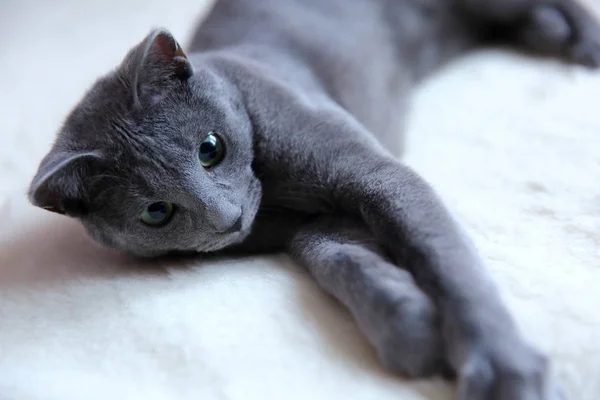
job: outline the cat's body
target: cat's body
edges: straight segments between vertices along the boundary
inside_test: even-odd
[[[450,55],[454,55],[473,43],[473,36],[467,34],[467,27],[446,2],[437,0],[413,0],[409,1],[387,0],[355,0],[351,1],[289,0],[283,4],[277,0],[264,0],[249,2],[234,0],[223,0],[218,2],[195,34],[189,51],[211,51],[231,53],[256,60],[271,79],[303,93],[307,102],[314,106],[341,106],[356,118],[390,150],[398,155],[402,148],[402,119],[409,91],[416,79],[428,73]]]
[[[30,198],[35,205],[79,218],[96,241],[145,257],[176,251],[286,251],[313,274],[320,285],[349,308],[386,366],[411,376],[423,376],[449,369],[458,374],[461,400],[556,399],[544,359],[522,339],[471,243],[423,179],[392,157],[402,152],[401,123],[408,92],[413,84],[452,56],[491,38],[591,66],[600,63],[600,28],[581,6],[569,0],[220,0],[196,33],[187,56],[167,31],[154,31],[128,54],[118,69],[99,80],[70,116],[32,183]]]
[[[324,2],[319,0],[291,0],[283,3],[277,0],[246,1],[222,0],[216,3],[193,37],[190,47],[192,62],[211,64],[220,70],[229,69],[230,79],[238,80],[238,89],[247,90],[247,102],[257,102],[252,118],[265,120],[264,132],[255,132],[255,151],[264,152],[256,156],[254,170],[259,172],[263,187],[263,204],[252,233],[240,248],[245,251],[276,250],[286,245],[290,234],[297,231],[296,222],[304,220],[305,214],[329,213],[336,210],[338,204],[329,197],[328,188],[310,181],[310,175],[319,176],[302,158],[297,166],[290,157],[286,171],[269,165],[272,151],[286,144],[276,142],[280,136],[293,141],[286,145],[300,148],[314,147],[309,142],[313,136],[289,132],[291,119],[310,127],[313,110],[325,114],[318,117],[316,123],[322,118],[356,122],[364,127],[353,132],[359,141],[372,142],[372,146],[398,157],[403,151],[403,122],[410,90],[419,79],[448,59],[476,43],[476,39],[471,30],[477,27],[464,24],[458,10],[446,1],[416,0],[406,1],[336,0]],[[318,158],[327,159],[333,152],[340,154],[344,149],[324,147]],[[278,106],[279,101],[298,103],[285,111]],[[334,166],[313,165],[317,169],[335,170]],[[307,172],[309,179],[300,177]]]

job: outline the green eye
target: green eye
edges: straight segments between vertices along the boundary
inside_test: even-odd
[[[205,139],[201,142],[199,152],[199,158],[201,165],[207,168],[214,166],[219,163],[223,159],[225,154],[224,147],[222,141],[218,136],[211,132]]]
[[[161,226],[165,224],[169,221],[173,214],[174,209],[173,204],[169,202],[162,201],[151,204],[145,208],[141,215],[141,221],[147,225],[154,226]]]

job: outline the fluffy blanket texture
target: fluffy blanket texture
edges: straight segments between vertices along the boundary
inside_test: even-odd
[[[26,186],[67,112],[96,77],[116,65],[127,50],[157,24],[170,28],[184,43],[206,2],[200,0],[101,2],[23,0],[1,3],[0,111],[0,211],[0,400],[140,399],[362,399],[447,400],[453,398],[454,386],[441,381],[406,381],[384,371],[345,310],[319,289],[306,273],[283,256],[201,261],[186,264],[142,263],[97,247],[89,241],[77,223],[30,207],[24,197]],[[572,400],[598,399],[600,392],[600,120],[598,109],[600,74],[546,60],[535,60],[495,49],[474,54],[450,65],[418,89],[410,118],[407,160],[438,189],[477,243],[526,337],[552,356],[558,374]]]

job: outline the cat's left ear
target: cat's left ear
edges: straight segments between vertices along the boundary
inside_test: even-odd
[[[142,70],[147,69],[153,72],[161,74],[161,78],[175,77],[182,80],[186,80],[193,76],[193,68],[182,48],[177,41],[169,31],[165,29],[156,29],[149,34],[144,41],[144,51],[140,67]]]
[[[147,99],[152,99],[164,92],[171,89],[175,83],[187,81],[194,73],[192,65],[180,45],[169,31],[163,28],[152,30],[141,43],[130,51],[123,61],[121,69],[131,83],[131,87],[134,104],[141,105]]]

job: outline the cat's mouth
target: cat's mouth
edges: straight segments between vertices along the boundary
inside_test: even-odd
[[[228,231],[219,233],[215,233],[209,240],[197,244],[194,251],[206,253],[209,252],[213,252],[221,250],[229,246],[234,245],[243,241],[249,234],[249,230],[241,227],[234,231]]]
[[[253,190],[248,194],[251,200],[245,204],[241,205],[241,212],[238,219],[231,227],[224,231],[220,232],[215,232],[210,238],[206,238],[195,246],[194,250],[198,252],[206,253],[219,251],[229,246],[236,245],[244,241],[250,235],[254,221],[258,212],[261,196],[260,190]]]
[[[247,238],[250,233],[253,219],[254,220],[257,210],[248,210],[242,207],[242,212],[238,220],[227,230],[223,232],[216,233],[212,241],[203,243],[196,247],[196,251],[203,252],[212,252],[221,250],[226,247],[240,243]]]
[[[219,233],[215,239],[209,243],[204,243],[197,247],[195,251],[202,252],[214,252],[222,249],[229,246],[239,243],[244,240],[247,236],[249,232],[246,230],[239,230],[239,231],[228,233]]]

